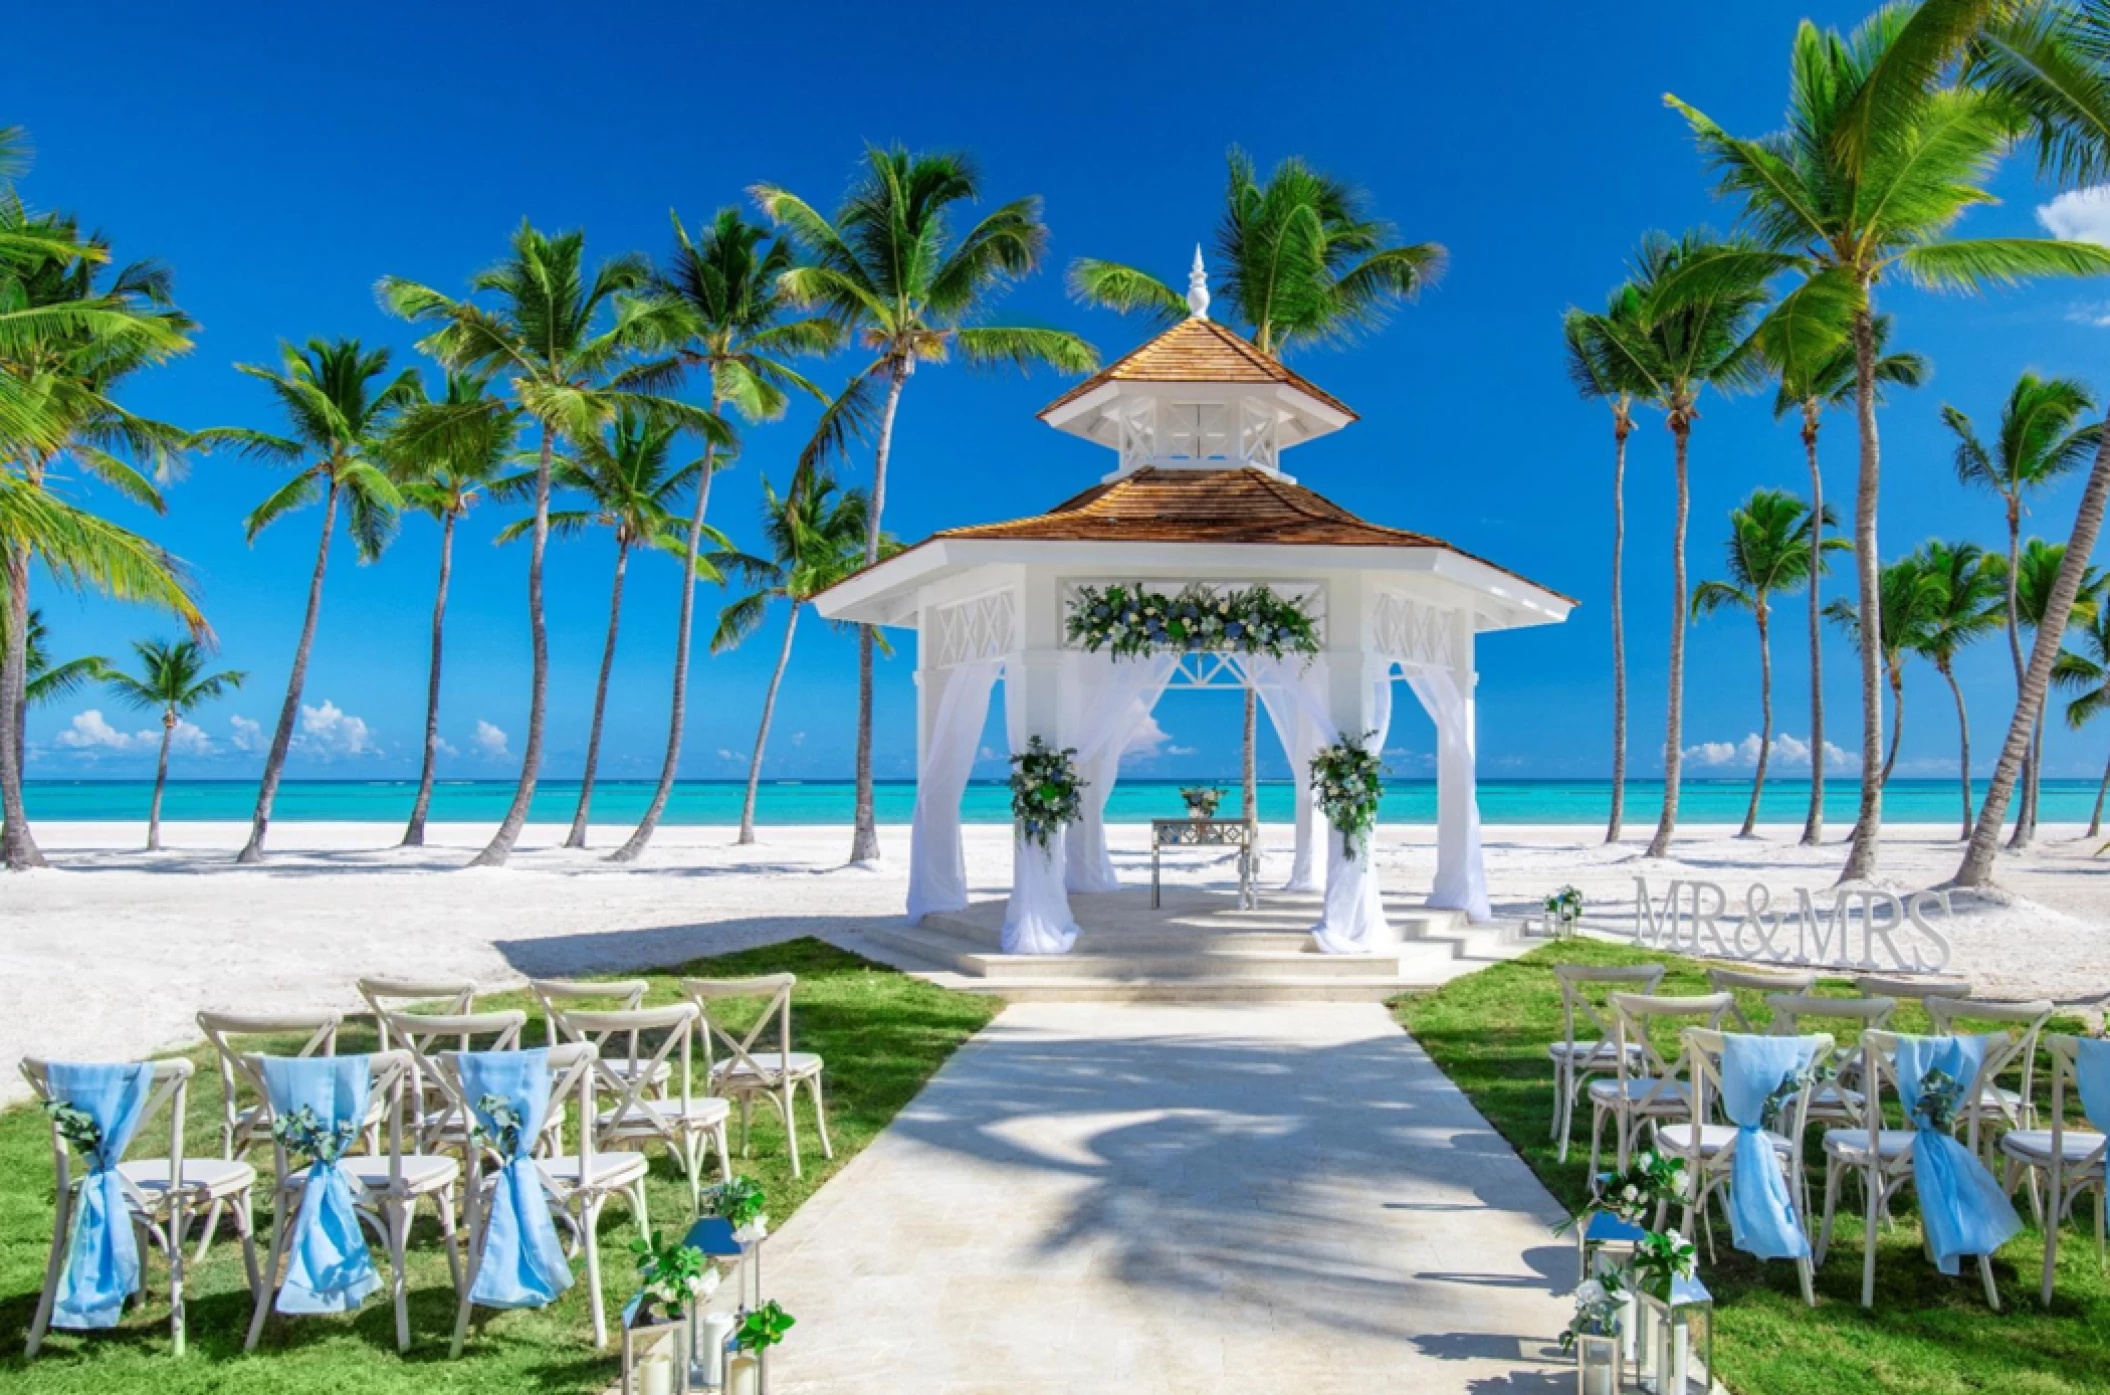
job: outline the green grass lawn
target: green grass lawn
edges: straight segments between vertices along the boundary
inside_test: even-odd
[[[1872,1391],[1935,1395],[1998,1391],[2002,1395],[2069,1395],[2110,1390],[2110,1286],[2098,1270],[2092,1239],[2069,1227],[2061,1239],[2055,1300],[2048,1312],[2038,1304],[2043,1238],[2033,1227],[2009,1242],[1994,1262],[2004,1311],[1987,1309],[1974,1264],[1966,1259],[1958,1278],[1943,1277],[1925,1260],[1911,1191],[1897,1205],[1896,1225],[1879,1239],[1876,1307],[1866,1312],[1859,1305],[1863,1255],[1858,1191],[1844,1195],[1831,1253],[1817,1276],[1818,1307],[1802,1304],[1792,1264],[1759,1262],[1730,1249],[1725,1224],[1715,1223],[1720,1262],[1700,1269],[1717,1300],[1717,1373],[1738,1395],[1828,1395]],[[1399,999],[1395,1014],[1564,1204],[1578,1209],[1585,1199],[1590,1111],[1581,1105],[1568,1163],[1559,1163],[1550,1133],[1555,1080],[1545,1047],[1561,1034],[1560,998],[1551,966],[1563,962],[1668,964],[1663,993],[1707,992],[1703,967],[1691,960],[1594,941],[1569,941],[1457,980],[1435,993]],[[1897,1031],[1929,1031],[1924,1014],[1908,1006],[1892,1020]],[[1850,985],[1821,989],[1851,997]],[[2082,1203],[2083,1228],[2093,1218]]]
[[[410,1280],[411,1350],[397,1354],[386,1288],[350,1317],[271,1318],[255,1355],[240,1350],[252,1306],[231,1229],[188,1279],[189,1352],[181,1361],[170,1357],[164,1267],[157,1256],[147,1261],[149,1300],[114,1330],[95,1334],[52,1332],[35,1362],[20,1355],[35,1308],[51,1236],[54,1179],[45,1116],[26,1105],[0,1113],[0,1387],[12,1395],[136,1391],[165,1395],[251,1395],[262,1392],[585,1392],[603,1389],[619,1375],[619,1336],[605,1355],[594,1351],[583,1274],[560,1302],[542,1311],[478,1312],[462,1359],[447,1359],[456,1301],[429,1207],[413,1236]],[[780,1224],[837,1169],[872,1141],[947,1057],[999,1010],[994,999],[944,991],[809,938],[655,971],[648,1005],[676,1000],[675,978],[795,972],[794,1028],[799,1048],[823,1054],[834,1162],[823,1160],[808,1116],[802,1128],[803,1179],[791,1179],[781,1126],[766,1107],[756,1111],[753,1157],[734,1166],[766,1187],[773,1224]],[[603,1212],[600,1254],[610,1315],[636,1288],[628,1244],[636,1228],[619,1198]],[[202,1049],[188,1104],[187,1150],[216,1156],[220,1085]],[[667,1229],[688,1223],[688,1190],[663,1149],[655,1149],[648,1201],[654,1223]],[[372,1050],[371,1025],[363,1021],[345,1031],[340,1051]],[[267,1175],[258,1187],[259,1249],[268,1244]],[[479,999],[479,1008],[532,1007],[523,993]],[[539,1045],[542,1027],[535,1015],[525,1040]]]

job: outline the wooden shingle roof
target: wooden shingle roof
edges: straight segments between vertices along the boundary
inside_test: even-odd
[[[1191,317],[1173,326],[1049,404],[1039,415],[1044,418],[1062,406],[1111,382],[1270,384],[1285,385],[1355,420],[1353,410],[1261,351],[1235,332],[1210,320]]]

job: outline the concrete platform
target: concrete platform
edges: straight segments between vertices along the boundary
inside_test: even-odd
[[[1371,1005],[1031,1005],[1014,1005],[952,1059],[881,1137],[815,1196],[769,1243],[764,1277],[799,1324],[772,1361],[776,1395],[984,1395],[1233,1395],[1273,1389],[1312,1395],[1460,1395],[1573,1390],[1574,1374],[1552,1340],[1568,1318],[1574,1250],[1550,1232],[1563,1213],[1525,1166],[1382,1009]]]
[[[1407,898],[1387,898],[1387,915],[1400,939],[1383,953],[1331,956],[1316,951],[1308,929],[1320,916],[1320,898],[1315,894],[1264,893],[1255,909],[1240,908],[1232,891],[1168,885],[1155,909],[1145,888],[1071,896],[1081,936],[1070,954],[1055,956],[1005,955],[1000,948],[1005,901],[983,900],[958,913],[929,916],[921,925],[872,925],[859,936],[867,951],[954,988],[1000,995],[1014,1001],[1379,1001],[1411,989],[1430,987],[1528,948],[1512,925],[1471,926],[1460,912],[1428,909]]]

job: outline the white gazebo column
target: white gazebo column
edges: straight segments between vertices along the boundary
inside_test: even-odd
[[[1372,655],[1364,592],[1356,579],[1332,585],[1327,611],[1329,714],[1342,739],[1360,738],[1374,732],[1374,743],[1381,750],[1389,717],[1389,686],[1392,661]],[[1376,851],[1374,836],[1350,858],[1342,833],[1326,825],[1327,867],[1323,914],[1313,932],[1319,948],[1328,953],[1377,953],[1396,948],[1397,943],[1384,914],[1374,862]]]
[[[1473,613],[1467,608],[1456,612],[1449,637],[1449,681],[1455,693],[1443,693],[1437,714],[1439,733],[1437,866],[1429,903],[1432,907],[1464,910],[1474,922],[1492,918],[1485,878],[1476,785],[1476,683]]]
[[[1007,735],[1013,755],[1024,753],[1035,735],[1051,746],[1059,745],[1061,730],[1061,651],[1059,645],[1059,606],[1053,579],[1030,575],[1025,588],[1022,625],[1025,648],[1005,661]],[[1064,874],[1066,857],[1063,833],[1058,831],[1044,848],[1025,842],[1014,829],[1013,882],[1002,929],[1001,948],[1007,954],[1063,954],[1072,947],[1078,932],[1069,907]]]

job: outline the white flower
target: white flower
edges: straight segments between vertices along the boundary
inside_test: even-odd
[[[1578,1308],[1594,1307],[1606,1304],[1609,1300],[1609,1296],[1603,1284],[1594,1279],[1583,1282],[1576,1290],[1575,1299]]]
[[[1629,1183],[1622,1188],[1621,1199],[1631,1202],[1640,1200],[1640,1191],[1636,1185]]]
[[[691,1296],[700,1299],[708,1299],[720,1287],[721,1276],[715,1267],[705,1269],[702,1273],[691,1278],[688,1285]]]

